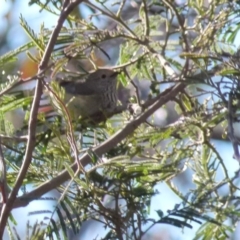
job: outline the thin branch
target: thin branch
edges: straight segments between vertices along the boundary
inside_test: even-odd
[[[142,2],[144,13],[144,35],[145,37],[149,37],[150,31],[150,26],[148,14],[147,4],[146,0],[143,0]]]
[[[47,90],[52,93],[54,97],[55,97],[57,101],[61,106],[63,110],[66,117],[67,127],[68,128],[67,139],[70,145],[75,157],[75,161],[76,161],[79,163],[79,167],[83,173],[84,169],[83,167],[82,167],[78,157],[79,153],[78,152],[77,146],[73,132],[73,130],[71,118],[68,110],[64,103],[62,101],[56,93],[44,82],[44,85]]]
[[[123,9],[126,2],[126,0],[122,0],[120,4],[119,8],[116,14],[117,17],[120,17]]]
[[[10,142],[9,141],[13,142],[11,141],[18,142],[26,142],[28,138],[27,134],[26,136],[18,136],[20,137],[16,136],[7,136],[0,134],[0,141],[1,143],[5,141],[6,141]]]
[[[36,140],[35,136],[36,132],[37,119],[38,109],[42,93],[43,86],[42,85],[42,81],[39,77],[35,91],[33,102],[30,115],[29,124],[28,139],[26,149],[26,151],[21,168],[16,181],[13,189],[6,204],[4,204],[1,212],[0,221],[0,239],[3,239],[4,230],[6,226],[7,220],[16,199],[16,197],[25,177],[32,159],[32,156],[35,145]],[[38,73],[40,73],[46,69],[52,52],[56,41],[61,29],[64,22],[68,16],[75,7],[83,1],[81,0],[77,0],[67,3],[70,1],[64,1],[63,5],[63,9],[59,17],[57,25],[53,31],[47,46],[43,57],[41,62],[39,66]]]
[[[38,80],[31,111],[29,122],[28,139],[26,148],[26,152],[23,161],[23,163],[18,174],[17,179],[11,192],[7,202],[3,207],[1,212],[0,223],[0,239],[2,239],[7,220],[9,215],[11,211],[17,195],[19,190],[22,185],[24,178],[26,175],[29,166],[31,162],[33,150],[34,150],[35,142],[36,125],[37,119],[38,108],[41,97],[42,91],[42,81]]]
[[[0,143],[0,187],[2,195],[2,200],[3,204],[6,204],[7,200],[8,192],[8,188],[6,178],[6,164],[2,150],[2,147]],[[1,142],[1,137],[0,140]]]
[[[125,28],[125,30],[129,33],[131,37],[138,39],[136,35],[133,30],[129,27],[127,25],[121,18],[122,17],[118,17],[118,16],[113,14],[112,12],[108,10],[108,12],[97,6],[92,3],[88,0],[85,0],[85,4],[86,4],[93,8],[97,10],[104,15],[108,17],[114,21],[116,21],[118,24],[122,25],[123,28]]]

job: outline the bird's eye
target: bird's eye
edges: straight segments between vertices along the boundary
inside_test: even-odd
[[[102,79],[106,78],[106,75],[104,73],[102,76]]]

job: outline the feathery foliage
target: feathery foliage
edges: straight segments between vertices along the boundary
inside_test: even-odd
[[[53,29],[48,29],[43,25],[38,29],[31,29],[24,16],[20,16],[20,24],[26,32],[30,39],[28,43],[0,57],[0,69],[2,73],[0,80],[0,136],[2,152],[1,158],[6,164],[6,177],[0,184],[7,184],[10,192],[16,185],[16,180],[29,150],[32,154],[31,161],[21,185],[22,195],[15,199],[12,207],[24,206],[36,199],[44,201],[43,194],[53,189],[57,190],[59,197],[49,199],[55,204],[52,211],[43,210],[30,212],[40,218],[35,224],[27,223],[27,239],[68,239],[69,234],[78,234],[84,222],[90,219],[102,223],[105,236],[101,239],[144,239],[152,227],[167,224],[183,229],[195,227],[197,223],[200,227],[196,233],[195,239],[227,239],[233,233],[239,219],[238,206],[239,201],[237,180],[238,174],[229,174],[229,168],[234,158],[239,161],[239,137],[233,128],[239,121],[239,48],[233,44],[239,32],[239,3],[232,1],[202,1],[188,0],[183,5],[169,0],[134,1],[131,6],[128,1],[121,0],[112,6],[112,1],[79,1],[79,7],[83,6],[92,14],[84,20],[77,6],[66,18],[66,23],[61,29],[55,41],[47,67],[41,68],[53,36]],[[82,119],[78,122],[72,121],[64,102],[64,93],[57,83],[60,77],[74,81],[89,70],[104,64],[121,71],[118,80],[124,86],[136,91],[129,100],[130,108],[103,123],[93,124]],[[32,106],[37,92],[22,90],[20,87],[34,79],[43,83],[44,93],[57,113],[50,117],[43,112],[39,112],[35,123],[36,133],[32,137],[29,128],[33,115]],[[168,187],[179,198],[179,203],[168,210],[162,205],[154,206],[157,216],[154,220],[151,216],[153,198],[164,198],[165,194],[158,190],[159,183],[166,183]],[[21,73],[12,68],[13,63],[17,65],[20,52],[39,65],[39,73],[28,79],[22,79]],[[71,1],[52,1],[30,1],[29,6],[37,4],[40,10],[62,17],[63,9],[71,5]],[[229,138],[233,148],[227,161],[223,157],[212,141],[218,128],[222,140]],[[25,114],[22,126],[16,129],[7,116],[14,111],[20,111]],[[192,173],[191,186],[187,185],[184,191],[175,182],[188,172]],[[11,224],[18,221],[9,216],[7,228],[11,238],[21,239],[16,230]],[[155,120],[153,113],[160,109],[169,112],[168,119]],[[141,111],[137,113],[130,111],[133,104],[140,104]],[[28,149],[30,137],[34,138],[34,146]],[[99,27],[98,22],[105,22],[105,29]],[[148,87],[142,88],[144,81],[148,83]]]

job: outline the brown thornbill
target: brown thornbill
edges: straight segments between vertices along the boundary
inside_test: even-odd
[[[117,92],[117,77],[118,73],[110,69],[99,69],[89,73],[89,74],[85,79],[81,79],[74,81],[66,81],[64,80],[59,82],[60,86],[65,89],[65,98],[64,100],[69,111],[73,118],[75,119],[81,116],[81,118],[86,119],[90,119],[97,122],[104,120],[114,114],[115,109],[116,111],[118,101]]]

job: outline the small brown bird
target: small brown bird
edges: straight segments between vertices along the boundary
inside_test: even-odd
[[[89,118],[96,122],[102,121],[113,114],[117,106],[118,101],[117,92],[117,76],[119,73],[114,71],[110,69],[100,69],[90,72],[86,78],[75,81],[60,81],[59,85],[65,89],[65,101],[67,106],[70,113],[75,119],[80,116],[83,118]]]

